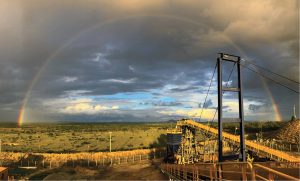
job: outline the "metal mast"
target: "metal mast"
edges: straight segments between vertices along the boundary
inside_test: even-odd
[[[228,118],[229,122],[238,122],[240,126],[240,155],[239,157],[241,161],[246,161],[245,149],[244,130],[244,120],[243,101],[242,88],[241,71],[240,64],[241,58],[238,56],[223,53],[219,53],[219,57],[217,58],[218,74],[218,150],[218,158],[219,162],[223,162],[223,154],[222,133],[222,124],[225,120],[222,116],[222,112],[223,92],[226,91],[232,92],[236,92],[238,93],[239,105],[239,117],[238,119],[234,118]],[[238,86],[237,88],[231,87],[230,88],[226,87],[223,88],[222,81],[222,62],[224,61],[230,62],[238,64],[237,65],[237,70]]]

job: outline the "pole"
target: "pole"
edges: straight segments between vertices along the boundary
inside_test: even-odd
[[[217,59],[218,69],[218,158],[219,162],[222,162],[222,151],[223,153],[222,144],[222,62],[221,58],[219,58]]]
[[[241,72],[240,57],[238,57],[237,72],[238,70],[238,82],[239,94],[238,92],[239,100],[239,108],[240,126],[240,147],[241,161],[245,162],[246,161],[245,148],[244,130],[244,118],[243,101],[242,89]]]
[[[112,132],[109,132],[110,136],[110,140],[109,151],[111,152],[112,145],[111,144]]]

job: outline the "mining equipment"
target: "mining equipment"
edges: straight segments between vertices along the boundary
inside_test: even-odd
[[[4,167],[0,167],[0,180],[8,180],[8,168]]]
[[[201,154],[200,147],[196,140],[196,129],[187,126],[183,126],[181,127],[177,127],[173,130],[167,132],[167,153],[166,162],[170,163],[185,164],[189,164],[198,162]]]
[[[176,163],[176,159],[175,156],[176,156],[181,144],[182,140],[182,132],[176,128],[173,130],[168,130],[167,133],[167,141],[166,156],[165,161],[169,163]]]
[[[171,180],[258,180],[299,180],[300,176],[299,173],[300,159],[295,156],[250,140],[245,140],[244,123],[244,117],[241,72],[241,66],[245,66],[242,61],[241,57],[224,53],[220,53],[217,59],[216,65],[210,82],[213,80],[215,72],[217,69],[218,81],[218,106],[214,114],[218,116],[218,121],[217,128],[205,123],[201,122],[201,114],[199,122],[189,119],[184,119],[177,121],[175,129],[167,134],[167,154],[166,161],[168,162],[161,165],[162,172],[167,174]],[[223,96],[224,92],[232,92],[238,94],[238,102],[239,112],[238,117],[229,118],[223,116]],[[233,63],[231,71],[227,80],[230,80],[233,71],[235,70],[237,75],[237,87],[232,87],[228,84],[223,85],[222,66],[224,62]],[[237,135],[228,133],[223,130],[223,122],[230,122],[239,124],[239,131]],[[201,134],[204,138],[200,143],[196,141]],[[263,163],[252,156],[259,158],[266,158]],[[209,94],[211,83],[206,96]],[[203,105],[205,105],[206,99],[205,97]],[[208,164],[206,160],[213,162]],[[196,136],[196,131],[200,134]],[[293,119],[297,118],[294,114]]]

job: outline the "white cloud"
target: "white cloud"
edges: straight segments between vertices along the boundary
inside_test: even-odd
[[[73,82],[77,80],[79,78],[77,77],[71,77],[65,76],[67,77],[63,77],[62,80],[65,82]]]
[[[203,109],[203,113],[201,108],[197,108],[193,109],[188,109],[190,110],[182,109],[171,110],[157,111],[161,114],[167,115],[170,116],[180,116],[196,118],[200,118],[200,114],[202,119],[206,119],[210,120],[212,119],[215,112],[215,109]],[[201,114],[202,111],[202,116]]]
[[[107,67],[111,65],[111,62],[107,59],[106,59],[104,54],[100,52],[98,53],[96,53],[94,59],[93,57],[92,61],[95,62],[99,63],[99,65],[102,69],[103,68]]]
[[[232,86],[232,82],[234,81],[230,80],[228,81],[222,81],[222,85],[228,87]]]
[[[135,72],[135,68],[131,65],[129,65],[128,68],[130,71]]]
[[[70,104],[66,106],[60,110],[62,113],[73,114],[95,114],[107,111],[120,109],[118,108],[120,107],[115,105],[111,106],[106,106],[98,104],[93,104],[93,100],[91,99],[76,99],[78,100],[71,101]]]
[[[100,62],[100,61],[103,56],[103,54],[101,53],[96,53],[94,58],[91,60],[95,62]]]
[[[68,97],[75,97],[79,96],[83,94],[93,92],[89,90],[71,90],[69,91],[64,91],[65,96]]]
[[[135,83],[137,79],[138,78],[132,78],[130,79],[109,79],[101,80],[101,82],[118,83],[127,84]]]

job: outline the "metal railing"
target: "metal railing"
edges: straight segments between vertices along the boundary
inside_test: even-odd
[[[288,154],[284,152],[264,146],[260,144],[247,140],[245,140],[246,148],[257,153],[268,157],[275,160],[281,161],[296,162],[300,162],[300,158],[295,157]],[[218,134],[218,130],[209,126],[196,122],[192,120],[186,120],[182,121],[178,121],[176,125],[181,126],[185,125],[204,130],[216,135]],[[223,137],[225,140],[227,139],[237,144],[239,144],[240,141],[239,136],[237,136],[224,132],[223,133]]]
[[[179,180],[208,180],[206,179],[215,180],[276,180],[274,179],[283,180],[299,180],[299,178],[294,177],[281,172],[271,168],[269,168],[260,164],[253,164],[249,162],[223,162],[221,163],[205,163],[189,165],[166,164],[162,164],[161,167],[162,172],[168,175],[170,179]],[[299,175],[296,176],[299,177]]]

